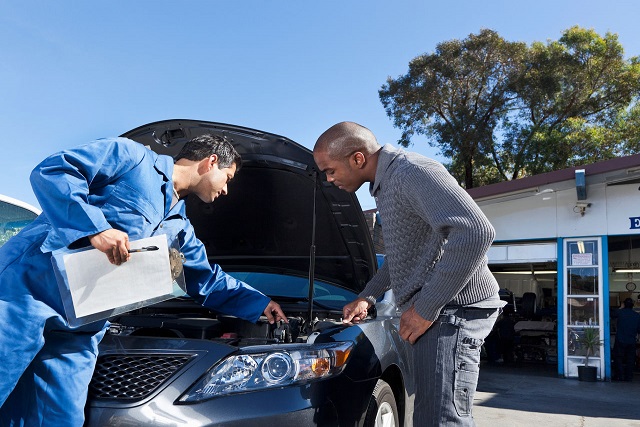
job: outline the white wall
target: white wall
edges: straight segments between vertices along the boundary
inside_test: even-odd
[[[556,197],[554,193],[537,196],[525,197],[503,202],[496,201],[489,203],[480,203],[481,208],[496,230],[496,241],[524,240],[547,238],[555,238],[557,234],[556,213]]]
[[[610,235],[615,235],[636,234],[640,233],[640,229],[630,229],[630,217],[640,217],[640,197],[639,184],[629,184],[627,185],[618,185],[606,187],[607,222],[608,230]]]
[[[516,197],[481,201],[479,205],[496,230],[496,242],[544,239],[555,239],[559,237],[640,234],[640,229],[630,229],[630,217],[640,217],[640,197],[639,184],[607,186],[603,183],[587,186],[588,199],[583,202],[590,203],[583,217],[576,207],[577,197],[575,188],[539,194],[532,191]]]
[[[605,197],[604,184],[596,186],[590,186],[587,188],[588,200],[582,201],[591,203],[590,207],[586,208],[584,216],[582,216],[573,210],[576,210],[577,197],[575,189],[558,192],[558,208],[557,212],[558,220],[558,236],[565,237],[594,236],[607,235],[607,211]]]

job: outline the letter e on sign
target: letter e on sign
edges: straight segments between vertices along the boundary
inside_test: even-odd
[[[630,229],[640,229],[640,217],[630,217]]]

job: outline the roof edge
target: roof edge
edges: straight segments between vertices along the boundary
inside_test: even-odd
[[[627,169],[633,167],[640,167],[640,154],[606,160],[583,166],[575,166],[568,168],[509,181],[505,181],[497,183],[469,189],[466,191],[475,199],[480,199],[488,197],[511,193],[554,183],[575,179],[575,171],[579,169],[584,169],[587,176],[600,174],[613,171]]]

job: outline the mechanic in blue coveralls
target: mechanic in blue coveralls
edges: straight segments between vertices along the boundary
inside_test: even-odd
[[[210,264],[204,247],[194,234],[194,230],[185,214],[185,203],[178,200],[192,193],[207,203],[228,192],[227,185],[241,166],[241,157],[226,139],[211,135],[203,135],[190,140],[174,160],[170,157],[156,154],[139,143],[123,138],[105,139],[52,155],[35,168],[31,176],[32,187],[44,213],[0,249],[0,426],[81,426],[88,387],[95,365],[99,342],[105,333],[107,321],[99,321],[76,328],[71,328],[65,319],[63,305],[51,262],[51,251],[66,247],[72,249],[90,245],[106,254],[111,264],[120,265],[129,259],[129,241],[161,234],[177,236],[185,258],[184,271],[188,294],[206,307],[252,321],[264,314],[270,322],[287,320],[279,305],[258,291],[224,273],[219,266]]]

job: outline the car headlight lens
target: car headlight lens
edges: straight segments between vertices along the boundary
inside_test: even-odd
[[[266,346],[252,347],[230,356],[214,366],[208,373],[189,389],[178,401],[182,403],[196,402],[227,394],[251,391],[267,388],[287,386],[296,383],[302,383],[327,378],[338,374],[343,371],[353,346],[352,342],[340,342],[323,344],[287,345],[280,346],[275,350]]]
[[[272,383],[278,383],[286,380],[295,374],[295,367],[292,359],[287,353],[275,353],[266,357],[261,367],[261,373],[267,382]]]

